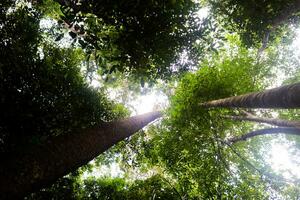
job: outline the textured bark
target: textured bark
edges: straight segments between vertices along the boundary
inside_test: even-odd
[[[275,119],[271,118],[267,118],[251,116],[223,116],[223,118],[232,119],[230,120],[247,121],[251,121],[260,123],[264,123],[277,126],[284,127],[292,127],[299,128],[300,130],[300,121],[289,120]]]
[[[241,136],[232,138],[227,141],[229,143],[235,143],[240,141],[244,141],[250,138],[261,135],[276,134],[282,134],[299,135],[300,137],[300,129],[296,128],[286,127],[281,127],[277,128],[274,128],[262,129],[245,134]]]
[[[32,147],[27,152],[11,155],[9,155],[9,158],[5,160],[1,160],[0,173],[0,199],[11,199],[20,198],[29,193],[52,183],[59,178],[69,173],[75,169],[85,164],[118,142],[130,136],[134,133],[141,129],[149,123],[162,116],[160,112],[152,112],[146,114],[140,115],[126,119],[108,123],[104,123],[99,126],[81,133],[69,135],[59,136],[52,139],[41,145]]]
[[[236,107],[243,108],[300,108],[300,82],[295,84],[288,85],[260,92],[256,92],[238,96],[232,97],[201,103],[198,105],[205,107],[225,107],[232,108]]]

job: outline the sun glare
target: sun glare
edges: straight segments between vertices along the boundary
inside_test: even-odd
[[[300,178],[300,163],[298,162],[297,161],[300,155],[300,151],[295,147],[294,143],[291,142],[286,139],[282,138],[274,140],[271,141],[271,149],[268,162],[276,173],[281,175],[285,178],[289,180],[293,180],[298,179]]]
[[[98,167],[93,167],[91,171],[85,171],[82,176],[82,178],[83,180],[88,178],[91,177],[121,177],[125,174],[124,173],[121,169],[118,163],[114,162],[113,162],[108,165],[102,165]],[[93,161],[91,161],[91,164],[93,164]]]
[[[199,17],[200,20],[202,20],[206,18],[208,16],[209,12],[209,8],[205,7],[200,9],[198,9],[200,10],[196,12],[196,16]]]
[[[153,111],[162,109],[163,108],[167,105],[167,101],[168,101],[167,97],[163,94],[159,92],[150,92],[152,93],[147,93],[149,94],[139,96],[137,99],[129,103],[133,109],[132,110],[132,115],[141,114]]]
[[[294,50],[296,54],[300,55],[300,28],[299,28],[294,32],[296,32],[296,36],[293,42],[292,41],[292,45],[291,45]]]

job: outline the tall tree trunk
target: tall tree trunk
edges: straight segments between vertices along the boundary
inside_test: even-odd
[[[223,107],[232,108],[236,107],[243,108],[300,108],[300,82],[295,84],[287,85],[272,89],[267,90],[260,92],[256,92],[238,96],[232,97],[201,103],[198,105],[205,107]]]
[[[223,118],[234,120],[243,121],[251,121],[260,123],[264,123],[277,126],[284,127],[292,127],[299,128],[300,131],[300,121],[294,121],[278,119],[271,118],[267,118],[251,116],[223,116]]]
[[[59,136],[52,139],[44,143],[44,144],[32,147],[27,152],[11,155],[5,160],[1,160],[0,173],[0,199],[11,199],[20,198],[27,194],[50,184],[59,178],[69,173],[79,167],[85,164],[118,142],[130,136],[157,118],[161,117],[161,112],[151,112],[146,114],[136,116],[126,119],[108,123],[103,123],[99,126],[77,134]]]
[[[235,137],[228,140],[226,141],[229,143],[235,143],[240,141],[244,141],[250,138],[261,135],[276,134],[284,134],[299,135],[300,137],[300,129],[296,128],[286,127],[280,127],[278,128],[272,128],[262,129],[250,132],[250,133],[245,134],[241,136]]]

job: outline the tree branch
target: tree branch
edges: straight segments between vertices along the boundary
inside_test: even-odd
[[[300,129],[300,121],[293,120],[289,120],[277,119],[271,118],[257,117],[245,111],[243,112],[247,113],[247,116],[227,116],[229,115],[222,116],[222,118],[234,120],[239,121],[249,121],[261,123],[264,123],[277,126],[284,127],[292,127]]]
[[[227,142],[232,144],[240,141],[244,141],[250,138],[261,135],[278,134],[298,135],[300,136],[300,129],[296,128],[288,127],[281,127],[277,128],[272,128],[262,129],[250,132],[241,136],[235,137],[232,138],[227,140]]]

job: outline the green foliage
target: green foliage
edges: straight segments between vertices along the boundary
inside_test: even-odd
[[[81,196],[90,199],[124,199],[125,195],[126,194],[124,190],[126,186],[124,180],[120,178],[113,179],[107,178],[101,179],[97,179],[89,178],[91,179],[84,180],[82,193]]]
[[[108,100],[105,95],[104,91],[94,89],[88,86],[81,74],[79,67],[82,61],[82,51],[74,49],[60,49],[42,42],[42,38],[39,35],[39,14],[25,6],[17,9],[8,15],[3,14],[6,20],[0,30],[0,34],[2,38],[0,45],[0,49],[3,53],[0,62],[0,84],[1,98],[0,109],[2,113],[0,117],[1,145],[1,152],[15,151],[33,143],[37,143],[50,137],[64,134],[68,134],[79,131],[84,128],[90,127],[102,121],[109,121],[126,115],[124,108]]]
[[[158,175],[155,175],[145,180],[137,180],[133,182],[127,182],[121,178],[111,178],[107,177],[101,178],[91,178],[81,181],[77,178],[72,176],[63,178],[51,187],[47,189],[42,190],[38,193],[32,194],[25,199],[28,199],[36,200],[41,199],[53,199],[57,200],[62,199],[89,199],[106,200],[104,199],[121,200],[119,199],[128,200],[137,199],[137,200],[160,199],[171,200],[182,199],[177,192],[164,178]]]
[[[253,91],[259,91],[264,84],[263,77],[267,74],[268,70],[265,66],[257,63],[253,53],[239,46],[241,42],[233,43],[240,40],[235,36],[229,36],[229,41],[231,44],[228,48],[220,49],[218,54],[214,54],[210,59],[201,63],[201,69],[194,73],[188,73],[181,81],[175,92],[176,95],[171,99],[170,114],[173,121],[180,126],[186,121],[190,122],[190,120],[202,120],[207,121],[205,116],[208,114],[206,110],[199,108],[199,103],[208,101],[242,94]]]
[[[208,0],[209,4],[212,8],[212,12],[213,12],[216,18],[218,18],[221,23],[225,25],[228,30],[239,33],[244,44],[248,46],[256,46],[263,41],[266,34],[273,28],[276,30],[270,34],[269,39],[273,40],[284,30],[280,30],[284,27],[287,28],[287,24],[291,23],[296,24],[298,19],[297,6],[297,2],[293,0],[267,0],[263,1],[257,0],[248,1],[238,0],[225,0],[221,1],[213,0]]]
[[[60,9],[60,5],[56,3],[55,3],[51,0],[45,0],[41,3],[43,4],[37,6],[40,12],[44,14],[44,15],[53,19],[59,20],[61,18],[59,17],[63,15],[63,14]]]
[[[52,186],[28,197],[28,199],[267,199],[272,189],[282,190],[292,198],[296,198],[299,193],[298,185],[286,187],[282,183],[274,185],[268,178],[276,174],[262,175],[256,168],[269,172],[271,167],[262,162],[263,158],[262,146],[267,142],[263,140],[252,140],[248,144],[242,143],[230,147],[223,141],[229,137],[248,132],[253,126],[248,123],[239,123],[221,119],[222,115],[233,114],[237,112],[224,109],[204,109],[199,107],[199,103],[207,101],[262,90],[270,80],[266,80],[270,74],[270,66],[282,62],[276,57],[283,57],[273,48],[267,54],[268,58],[260,63],[256,62],[256,51],[242,47],[242,42],[249,46],[256,45],[271,28],[275,19],[280,15],[282,11],[292,5],[293,1],[277,1],[210,1],[216,18],[199,21],[194,12],[200,7],[192,0],[164,1],[109,1],[105,0],[79,4],[75,4],[76,1],[56,0],[60,5],[52,0],[46,0],[31,8],[22,1],[17,7],[13,1],[0,1],[0,94],[0,152],[22,151],[31,145],[62,134],[72,134],[101,122],[113,120],[130,115],[123,105],[108,100],[105,89],[118,88],[126,89],[118,93],[124,102],[134,98],[137,92],[141,92],[140,84],[147,89],[149,80],[166,79],[191,69],[188,64],[194,65],[204,51],[198,71],[185,73],[171,99],[170,107],[166,112],[166,120],[117,145],[111,150],[96,159],[96,165],[118,161],[126,171],[130,168],[144,172],[152,168],[158,174],[144,180],[135,180],[128,182],[126,178],[79,179],[83,171],[90,170],[92,165],[85,166],[78,171],[60,179]],[[104,89],[96,89],[88,86],[82,73],[84,67],[91,74],[97,69]],[[39,29],[39,21],[43,17],[56,21],[60,23],[48,32]],[[299,119],[299,113],[295,110],[288,112],[281,112],[280,115],[289,119]],[[67,34],[72,45],[58,44]],[[182,52],[186,52],[190,60],[180,63]],[[284,30],[276,30],[271,36],[272,40],[278,40],[278,33]],[[239,33],[242,41],[234,33],[230,36],[224,33],[235,30]],[[299,80],[298,74],[288,82]],[[220,25],[225,25],[226,30],[218,30]],[[163,90],[170,90],[162,83]],[[288,19],[294,20],[298,17],[293,16]],[[241,157],[247,158],[253,166]],[[203,47],[202,43],[210,44]]]
[[[236,127],[233,122],[219,118],[231,111],[223,109],[212,110],[200,108],[199,103],[258,90],[263,86],[263,78],[266,66],[258,65],[252,53],[243,48],[231,43],[231,48],[222,50],[210,59],[201,64],[201,69],[194,73],[187,74],[181,81],[175,92],[175,95],[171,99],[171,104],[167,114],[168,117],[162,123],[160,127],[152,130],[149,134],[150,139],[149,144],[145,154],[152,164],[157,164],[166,168],[169,173],[177,180],[183,194],[187,195],[190,199],[198,197],[204,199],[213,198],[219,198],[264,199],[268,197],[264,193],[266,186],[260,179],[258,173],[247,167],[243,161],[238,158],[222,141],[230,134],[240,134],[245,131],[249,131],[249,127],[240,124]],[[243,152],[248,157],[251,153]],[[232,42],[237,38],[229,38]],[[248,179],[252,181],[244,181]]]
[[[143,78],[142,80],[152,81],[158,78],[167,79],[172,75],[187,70],[186,66],[181,65],[177,63],[179,70],[177,71],[172,70],[171,64],[175,64],[179,59],[180,54],[184,51],[190,53],[197,38],[206,35],[203,31],[206,26],[200,24],[204,22],[199,20],[194,13],[198,9],[199,5],[193,1],[189,0],[175,1],[153,1],[148,0],[142,2],[138,0],[126,1],[92,1],[88,3],[76,4],[72,1],[66,1],[56,0],[62,5],[61,11],[57,11],[57,5],[52,1],[52,14],[44,7],[49,5],[49,0],[43,4],[39,5],[41,10],[48,16],[60,16],[60,21],[63,26],[68,26],[70,35],[85,50],[88,55],[88,59],[94,59],[101,70],[101,73],[108,74],[118,71],[133,74],[135,78]]]

